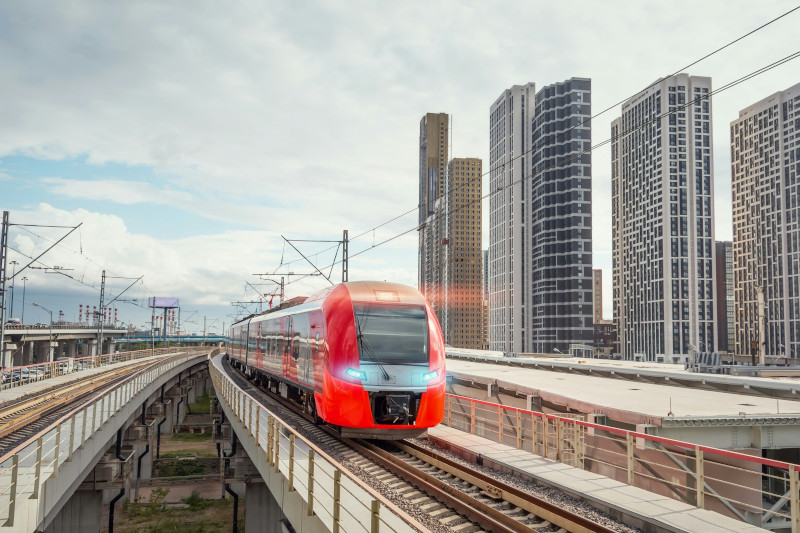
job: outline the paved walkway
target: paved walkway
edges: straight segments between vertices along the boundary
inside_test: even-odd
[[[576,468],[498,443],[445,426],[441,425],[429,430],[429,439],[446,443],[454,451],[461,449],[482,457],[484,465],[496,463],[522,476],[534,479],[541,484],[559,489],[599,508],[613,510],[615,514],[623,514],[655,526],[663,531],[707,533],[738,532],[747,533],[768,531],[711,511],[702,510],[688,504],[613,480],[597,474]],[[642,526],[631,523],[635,527]]]

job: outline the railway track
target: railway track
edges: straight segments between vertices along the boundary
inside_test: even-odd
[[[73,408],[83,400],[104,389],[112,386],[126,379],[131,375],[152,365],[162,363],[163,359],[156,361],[148,361],[137,363],[121,368],[112,368],[89,379],[81,380],[52,388],[40,395],[20,401],[4,407],[0,413],[0,456],[22,443],[45,428],[60,416],[61,412],[68,408]]]
[[[468,466],[457,462],[411,441],[371,441],[344,439],[337,436],[330,427],[314,425],[300,409],[254,385],[226,363],[225,368],[237,383],[287,422],[291,413],[292,426],[327,452],[345,468],[354,473],[432,531],[440,532],[477,533],[485,531],[504,533],[553,532],[613,532],[628,528],[623,525],[609,527],[570,509],[561,507]]]

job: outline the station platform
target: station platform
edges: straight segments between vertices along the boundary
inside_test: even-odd
[[[539,369],[572,374],[579,374],[643,381],[688,388],[712,390],[795,400],[800,399],[800,367],[766,367],[758,370],[758,375],[747,375],[748,371],[752,372],[754,368],[746,366],[734,366],[728,370],[742,374],[723,374],[689,371],[681,364],[587,358],[520,355],[516,357],[506,357],[500,352],[484,350],[472,350],[448,347],[446,353],[449,360],[465,360],[517,367]]]
[[[479,399],[496,396],[498,403],[553,413],[601,414],[616,425],[670,438],[730,450],[751,450],[759,455],[762,448],[797,448],[800,437],[800,401],[763,396],[744,395],[733,392],[674,386],[641,378],[618,379],[590,373],[564,373],[528,366],[520,367],[473,360],[447,358],[447,374],[450,381],[449,392]],[[526,399],[536,401],[535,407],[526,404]]]
[[[688,504],[613,480],[603,476],[576,468],[521,450],[452,428],[442,425],[429,429],[428,439],[457,453],[481,458],[483,466],[512,473],[533,480],[542,485],[558,489],[603,511],[629,525],[647,531],[704,533],[740,532],[745,533],[762,532],[766,530],[714,512],[700,509]]]

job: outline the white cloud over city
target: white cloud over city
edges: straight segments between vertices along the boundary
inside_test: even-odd
[[[16,192],[14,205],[0,199],[16,220],[83,225],[79,245],[96,264],[130,276],[144,275],[149,290],[186,295],[199,305],[222,305],[243,295],[244,282],[252,273],[279,266],[281,255],[293,258],[280,237],[334,239],[347,227],[355,235],[417,206],[418,120],[427,111],[452,113],[453,157],[480,156],[488,169],[488,109],[507,86],[534,81],[539,87],[575,76],[591,78],[595,114],[794,6],[786,2],[623,3],[467,2],[147,2],[122,3],[83,1],[57,4],[33,1],[0,6],[0,99],[0,192]],[[789,64],[719,95],[713,100],[717,239],[731,238],[729,125],[743,107],[798,82],[796,64]],[[688,70],[690,74],[711,76],[717,87],[797,50],[795,13]],[[351,274],[416,283],[416,231],[351,260]],[[593,198],[595,266],[605,269],[606,297],[610,300],[611,228],[609,147],[593,153]],[[219,230],[178,238],[170,235],[170,220],[185,213],[221,224]],[[351,254],[415,226],[414,213],[362,237]],[[136,206],[178,206],[162,210],[163,232],[134,231]],[[82,170],[111,164],[127,166],[135,171],[125,176],[85,177]],[[610,121],[619,115],[618,107],[593,121],[593,143],[608,139]],[[2,159],[22,156],[32,161],[30,175],[7,168]],[[53,251],[47,264],[79,264],[72,251]],[[15,232],[19,248],[43,250],[34,237]],[[36,161],[63,163],[63,169],[36,175]],[[304,294],[322,286],[318,278],[295,287]],[[59,291],[65,280],[42,276],[49,289]]]

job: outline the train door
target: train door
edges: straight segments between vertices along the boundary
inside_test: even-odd
[[[296,379],[293,370],[295,367],[293,358],[291,357],[292,353],[292,317],[287,317],[284,319],[283,340],[283,375],[290,379]]]
[[[309,339],[311,352],[313,377],[315,390],[322,393],[322,379],[325,357],[325,324],[323,312],[319,311],[310,314],[311,326]]]
[[[242,325],[239,329],[240,359],[244,362],[246,362],[247,346],[247,325]]]
[[[262,322],[258,322],[255,326],[256,333],[255,337],[255,358],[254,365],[260,368],[263,368],[263,341]]]
[[[314,372],[312,355],[310,341],[310,323],[308,314],[302,314],[294,317],[293,324],[294,331],[293,340],[292,354],[297,366],[297,378],[299,382],[313,386],[314,382]]]

